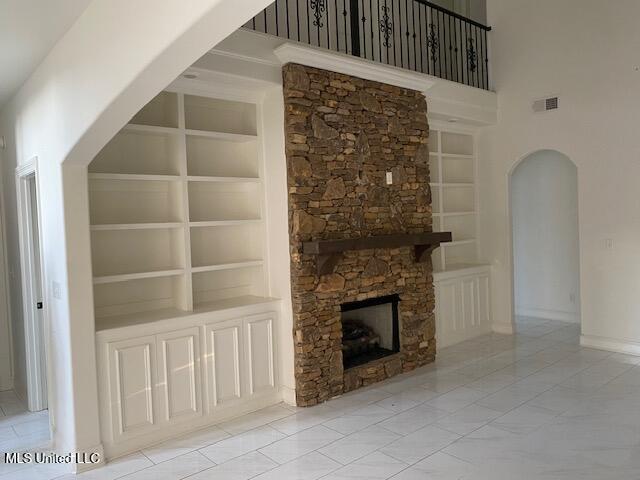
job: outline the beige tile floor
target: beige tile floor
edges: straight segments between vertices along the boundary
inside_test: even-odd
[[[437,363],[309,409],[298,409],[280,404],[118,459],[104,467],[78,476],[81,480],[216,480],[295,480],[400,479],[640,479],[640,358],[579,347],[579,325],[520,317],[516,336],[488,335],[439,351]],[[46,423],[46,415],[20,412],[10,394],[2,394],[9,413],[0,418],[0,450],[21,445],[19,438],[33,438],[35,443],[44,441],[41,426]],[[0,480],[72,478],[56,467],[21,467],[0,464]]]

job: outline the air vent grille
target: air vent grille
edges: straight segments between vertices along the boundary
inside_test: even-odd
[[[558,99],[557,95],[552,97],[549,97],[541,99],[535,100],[533,103],[533,112],[544,112],[557,109],[559,108],[558,103]]]

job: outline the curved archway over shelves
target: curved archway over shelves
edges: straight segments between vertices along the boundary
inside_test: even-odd
[[[11,232],[16,224],[15,187],[12,183],[15,167],[38,156],[42,182],[39,193],[42,206],[42,239],[46,314],[51,345],[49,398],[54,431],[54,447],[61,452],[100,452],[93,312],[92,281],[86,181],[86,166],[113,135],[147,102],[201,56],[271,2],[267,0],[172,0],[158,1],[93,0],[77,21],[57,44],[12,100],[4,107],[0,115],[0,131],[7,141],[3,169],[6,221]],[[8,258],[19,258],[17,239],[9,231]],[[19,287],[12,286],[12,309],[19,312],[22,301]],[[77,471],[90,466],[76,464]],[[20,278],[12,280],[19,285]]]
[[[524,321],[529,317],[569,322],[580,322],[580,271],[578,209],[578,188],[577,167],[566,155],[554,150],[538,150],[524,157],[511,171],[509,180],[513,269],[513,302],[516,319]]]

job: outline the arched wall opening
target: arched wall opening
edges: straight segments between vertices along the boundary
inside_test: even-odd
[[[510,201],[513,265],[513,301],[515,317],[531,317],[580,323],[580,271],[578,209],[578,183],[576,166],[566,155],[554,150],[539,150],[524,157],[513,169],[510,176]]]

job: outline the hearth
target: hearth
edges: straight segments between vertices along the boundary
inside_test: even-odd
[[[343,366],[345,370],[354,367],[391,355],[400,351],[398,316],[398,309],[399,295],[390,295],[359,301],[341,304]]]

